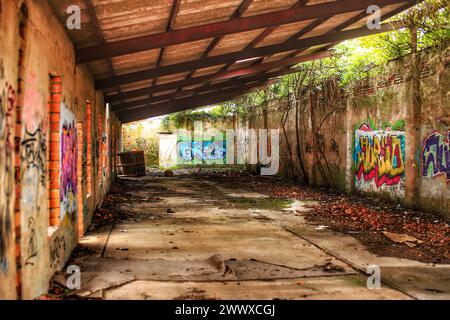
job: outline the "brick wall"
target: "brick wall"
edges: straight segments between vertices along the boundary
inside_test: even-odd
[[[50,134],[49,147],[49,157],[48,164],[49,182],[48,186],[49,192],[49,200],[48,204],[49,214],[49,226],[59,226],[60,222],[60,108],[61,104],[62,82],[61,76],[56,76],[51,78],[51,88],[49,118],[49,130]]]

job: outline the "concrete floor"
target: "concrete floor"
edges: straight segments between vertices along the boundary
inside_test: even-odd
[[[73,262],[82,267],[82,289],[73,293],[83,297],[110,299],[415,299],[450,299],[450,266],[434,266],[408,260],[374,256],[354,237],[336,233],[307,224],[302,217],[292,211],[307,210],[304,203],[298,201],[284,208],[264,196],[253,191],[224,188],[214,183],[196,178],[156,178],[147,177],[138,179],[143,188],[137,196],[145,198],[156,195],[164,200],[156,203],[143,201],[130,204],[119,204],[121,210],[134,213],[136,219],[100,229],[87,235],[80,243],[94,251],[90,254],[75,258]],[[381,268],[382,288],[377,290],[368,290],[366,283],[368,276],[364,273],[369,265],[377,265]]]

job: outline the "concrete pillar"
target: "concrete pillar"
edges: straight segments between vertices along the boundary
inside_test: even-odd
[[[353,122],[353,114],[354,102],[352,97],[348,97],[346,101],[346,110],[345,114],[346,124],[346,193],[350,194],[354,193],[355,189],[355,174],[354,151],[354,135],[355,137]]]
[[[410,61],[408,67],[408,76],[411,80],[407,84],[403,99],[407,109],[406,126],[406,166],[405,195],[405,204],[410,207],[412,207],[416,205],[419,198],[418,195],[420,188],[420,181],[418,173],[418,164],[416,160],[416,156],[420,149],[420,137],[422,105],[420,90],[421,90],[419,77],[420,61],[420,56],[417,54],[413,54],[409,59]]]

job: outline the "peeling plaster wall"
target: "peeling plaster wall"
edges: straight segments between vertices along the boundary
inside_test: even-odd
[[[22,44],[19,35],[19,13],[22,0],[1,0],[0,36],[0,183],[6,187],[0,190],[0,245],[0,298],[16,298],[18,291],[22,299],[32,299],[47,292],[49,281],[54,272],[63,268],[78,240],[78,220],[83,219],[83,230],[85,231],[96,208],[100,205],[114,178],[111,144],[112,126],[116,128],[115,136],[120,135],[120,126],[114,114],[110,112],[108,120],[102,93],[95,91],[93,78],[85,65],[76,66],[74,49],[72,43],[55,17],[46,1],[24,1],[29,8],[25,38],[24,64],[21,71],[23,88],[20,112],[15,110],[19,104],[16,97],[19,72],[19,50]],[[90,101],[92,105],[92,115],[91,132],[82,132],[82,136],[71,136],[75,154],[73,160],[86,155],[87,147],[77,154],[77,139],[85,139],[89,133],[92,138],[92,194],[87,198],[86,180],[79,181],[78,172],[85,170],[85,162],[78,166],[78,161],[73,165],[70,180],[81,196],[73,199],[77,211],[60,216],[61,221],[52,227],[49,222],[49,185],[53,178],[59,181],[60,176],[51,174],[48,163],[50,145],[55,143],[61,149],[61,136],[50,124],[59,122],[60,115],[52,114],[53,120],[49,114],[49,103],[51,76],[61,76],[60,101],[73,116],[75,125],[86,121],[86,102]],[[103,159],[98,159],[96,151],[96,139],[99,113],[104,122],[100,126],[105,137]],[[19,130],[20,179],[14,180],[14,131]],[[99,161],[102,161],[102,181],[98,181],[99,177],[97,170]],[[19,190],[20,198],[16,202],[14,190]],[[16,218],[14,214],[15,203],[20,210]],[[15,125],[16,117],[20,117],[21,127]],[[16,265],[16,254],[21,262]],[[60,161],[67,155],[61,154]]]
[[[301,137],[299,149],[309,184],[319,186],[325,186],[351,193],[357,192],[376,197],[387,198],[411,206],[415,206],[450,216],[450,67],[450,48],[431,50],[399,59],[390,63],[378,77],[359,84],[349,96],[343,96],[332,101],[320,101],[312,108],[307,96],[297,112]],[[280,128],[281,143],[280,154],[280,174],[296,178],[301,170],[300,162],[298,158],[295,124],[295,108],[288,112],[285,127],[288,141],[281,125],[283,115],[282,111],[285,101],[271,103],[268,109],[267,122],[268,128]],[[250,127],[265,128],[264,116],[260,115]],[[288,143],[292,151],[292,158],[289,154]],[[329,116],[332,109],[336,111]]]

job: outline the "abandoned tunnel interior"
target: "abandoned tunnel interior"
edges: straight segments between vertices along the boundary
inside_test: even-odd
[[[449,2],[445,0],[198,0],[116,1],[82,0],[0,0],[0,299],[142,299],[160,300],[183,299],[450,299],[450,89]],[[370,287],[368,278],[377,267],[381,273],[381,288]],[[81,282],[71,287],[68,270],[74,267],[81,271]],[[409,44],[395,51],[393,43],[405,40]],[[423,27],[433,19],[436,30]],[[371,57],[379,57],[372,64],[363,64]]]

